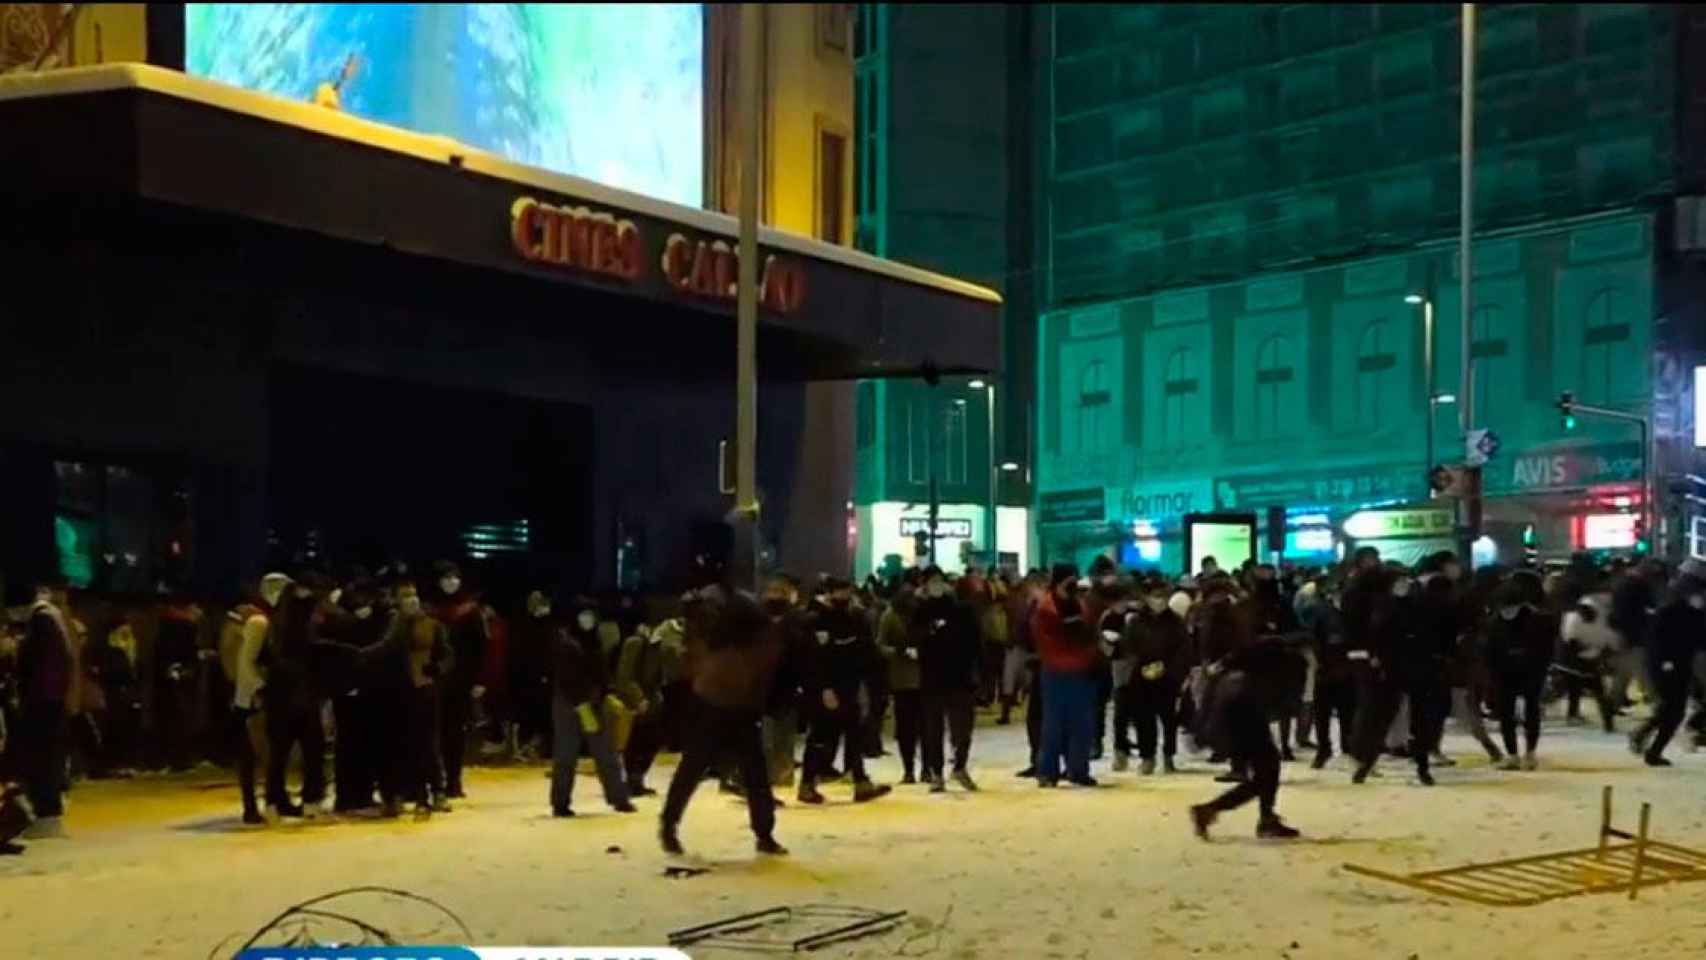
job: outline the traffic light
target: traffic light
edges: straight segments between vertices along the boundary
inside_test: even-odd
[[[1633,550],[1636,555],[1646,555],[1651,549],[1644,517],[1638,517],[1634,522],[1632,530],[1634,538]]]
[[[1537,565],[1539,557],[1539,552],[1534,524],[1528,524],[1523,528],[1522,535],[1523,557],[1525,566],[1533,567]]]
[[[1564,432],[1573,432],[1577,426],[1573,393],[1569,391],[1560,392],[1557,406],[1561,416],[1562,425]]]

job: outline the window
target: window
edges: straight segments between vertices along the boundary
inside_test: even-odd
[[[1397,363],[1390,324],[1384,320],[1374,320],[1366,326],[1360,339],[1357,354],[1353,401],[1357,426],[1360,430],[1373,431],[1382,426],[1383,418],[1396,414],[1395,410],[1388,409],[1384,399],[1391,387]]]
[[[914,484],[923,484],[929,481],[931,453],[927,404],[914,399],[906,404],[907,482]]]
[[[1630,354],[1627,346],[1631,338],[1631,328],[1628,316],[1632,301],[1627,290],[1620,287],[1608,286],[1598,289],[1588,300],[1583,328],[1582,367],[1578,381],[1580,398],[1586,403],[1608,403],[1614,399],[1617,385],[1617,372],[1620,366],[1637,362]]]
[[[817,4],[815,10],[818,38],[818,51],[821,56],[846,57],[849,51],[853,20],[852,4]]]
[[[856,390],[856,441],[858,449],[868,449],[874,444],[876,439],[877,399],[876,385],[869,381],[858,383]]]
[[[1189,432],[1195,421],[1195,413],[1200,393],[1200,382],[1197,376],[1194,355],[1190,349],[1181,347],[1170,353],[1165,365],[1162,388],[1162,410],[1161,439],[1163,448],[1178,449],[1185,445]]]
[[[1276,334],[1263,341],[1258,348],[1256,356],[1254,418],[1254,436],[1258,439],[1273,439],[1282,435],[1282,418],[1290,414],[1296,383],[1289,341],[1282,335]]]
[[[1474,337],[1471,353],[1474,363],[1475,415],[1479,425],[1489,425],[1505,420],[1501,413],[1510,409],[1509,397],[1520,394],[1519,385],[1511,381],[1510,348],[1506,312],[1502,306],[1495,304],[1476,306],[1474,313]]]
[[[951,484],[965,484],[967,475],[968,445],[967,434],[968,407],[964,400],[958,400],[948,406],[945,418],[945,443],[946,481]]]
[[[1108,419],[1111,406],[1111,393],[1107,380],[1107,364],[1099,359],[1086,364],[1080,371],[1077,410],[1077,444],[1075,453],[1102,453],[1108,433]]]
[[[846,224],[845,199],[847,136],[844,132],[819,126],[817,192],[818,206],[817,221],[818,239],[841,245],[846,242]]]

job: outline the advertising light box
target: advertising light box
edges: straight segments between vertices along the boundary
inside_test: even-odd
[[[513,160],[697,208],[703,201],[704,47],[703,10],[701,4],[186,4],[185,69],[192,74],[301,102],[334,103],[347,113],[423,133],[441,135]]]

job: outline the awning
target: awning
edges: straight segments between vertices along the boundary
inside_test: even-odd
[[[195,244],[194,231],[249,224],[280,230],[300,245],[317,237],[409,258],[488,271],[511,284],[536,285],[542,299],[563,288],[588,291],[601,305],[643,302],[649,315],[706,329],[679,341],[684,352],[715,354],[714,372],[732,364],[732,351],[711,348],[733,335],[736,220],[720,214],[683,207],[509,161],[443,137],[429,136],[151,66],[121,64],[0,78],[0,177],[13,187],[0,200],[0,240],[16,249],[80,243],[109,216],[113,231],[134,231],[130,242]],[[761,232],[761,351],[764,376],[842,378],[992,371],[999,366],[999,296],[984,288],[829,244],[765,228]]]

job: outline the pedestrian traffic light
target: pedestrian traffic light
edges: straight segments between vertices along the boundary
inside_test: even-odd
[[[1538,564],[1539,552],[1534,524],[1526,524],[1522,532],[1522,541],[1524,565],[1532,567]]]
[[[1644,517],[1637,517],[1633,524],[1632,529],[1634,539],[1633,550],[1636,555],[1646,555],[1650,550],[1650,545]]]
[[[1560,392],[1557,406],[1561,415],[1562,425],[1565,432],[1573,432],[1577,426],[1573,393],[1569,391]]]

